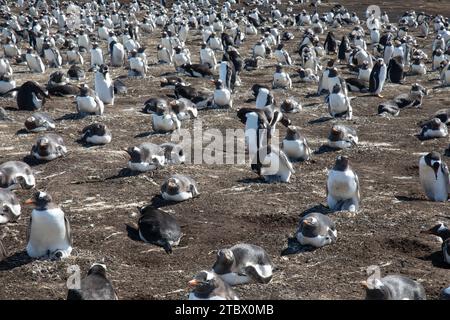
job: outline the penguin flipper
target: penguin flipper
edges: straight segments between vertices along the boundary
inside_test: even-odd
[[[65,228],[66,235],[66,239],[67,239],[71,247],[73,245],[73,241],[71,231],[70,223],[67,217],[68,216],[64,216]]]
[[[27,243],[29,242],[31,233],[32,217],[31,215],[30,215],[28,227],[27,226],[26,239]]]
[[[448,167],[446,163],[442,162],[441,165],[441,169],[444,175],[444,180],[446,184],[448,192],[449,190],[450,192],[450,184],[449,171]]]

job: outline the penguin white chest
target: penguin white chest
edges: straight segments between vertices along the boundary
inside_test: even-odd
[[[152,115],[152,119],[153,129],[156,131],[166,131],[164,132],[172,131],[180,127],[180,123],[177,117],[176,116],[166,115],[160,115],[154,114]]]
[[[30,234],[30,238],[27,247],[27,252],[29,256],[35,258],[44,256],[49,253],[51,254],[60,249],[64,257],[70,255],[72,248],[66,235],[66,229],[64,217],[64,212],[58,208],[43,210],[33,210]]]
[[[338,200],[344,200],[352,198],[355,194],[357,190],[357,184],[355,180],[355,176],[353,172],[349,170],[343,171],[338,171],[332,170],[329,172],[327,184],[329,194],[334,198]]]
[[[113,84],[111,80],[109,80],[105,79],[102,75],[98,74],[97,74],[95,78],[95,90],[97,94],[101,101],[107,104],[114,104],[114,97]]]
[[[330,94],[329,96],[329,100],[330,110],[332,114],[333,115],[345,112],[347,111],[346,98],[344,94],[340,93],[336,94]]]
[[[231,98],[231,94],[229,90],[225,88],[221,89],[216,89],[214,92],[214,103],[219,106],[225,106],[230,105]]]
[[[83,97],[80,96],[76,98],[78,109],[79,111],[89,113],[93,113],[97,111],[97,104],[94,98],[89,96]]]
[[[296,158],[294,159],[304,158],[308,158],[308,156],[306,148],[303,142],[304,141],[296,140],[283,140],[283,150],[286,155],[290,158]]]
[[[443,172],[439,169],[436,177],[434,170],[429,166],[424,163],[419,165],[419,175],[421,184],[428,198],[433,201],[443,202],[447,201],[448,197],[448,185],[447,183],[448,179],[445,179]]]

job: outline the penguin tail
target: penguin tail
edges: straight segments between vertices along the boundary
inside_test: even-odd
[[[170,245],[167,240],[163,245],[163,247],[165,251],[167,254],[171,254],[173,253],[171,245]]]
[[[19,87],[15,87],[17,88],[14,88],[3,93],[0,93],[0,96],[5,96],[12,92],[17,91],[21,88]]]

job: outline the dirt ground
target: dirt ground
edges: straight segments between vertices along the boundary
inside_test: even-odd
[[[26,245],[26,229],[31,209],[23,205],[21,220],[9,225],[3,242],[11,257],[0,263],[0,299],[64,299],[67,293],[66,282],[68,265],[79,265],[84,275],[92,263],[101,261],[107,265],[109,276],[121,299],[187,299],[187,283],[198,271],[210,268],[214,262],[216,250],[242,242],[252,243],[266,248],[277,268],[272,281],[266,285],[252,284],[235,287],[241,299],[363,299],[364,291],[359,282],[366,279],[366,267],[379,264],[382,274],[403,274],[419,281],[424,285],[429,299],[437,299],[441,289],[450,285],[450,269],[442,261],[439,242],[432,237],[419,234],[421,229],[430,227],[440,220],[449,224],[448,204],[427,201],[418,181],[418,163],[420,154],[434,150],[442,153],[448,146],[448,138],[420,142],[415,135],[420,131],[416,123],[450,104],[450,89],[435,90],[425,97],[422,109],[402,110],[399,117],[391,119],[377,116],[377,106],[383,100],[361,94],[350,94],[359,97],[352,101],[354,119],[347,123],[358,130],[360,145],[352,150],[314,154],[310,162],[294,164],[296,172],[289,184],[263,184],[247,165],[189,165],[169,166],[155,172],[131,176],[118,175],[128,161],[122,149],[147,141],[159,143],[170,141],[170,135],[145,135],[152,129],[150,116],[140,112],[145,99],[173,93],[159,88],[159,76],[174,71],[173,67],[152,65],[147,80],[125,79],[129,90],[127,96],[117,96],[115,106],[106,106],[105,116],[94,116],[75,121],[68,116],[76,111],[71,98],[54,98],[46,103],[44,110],[58,120],[56,132],[64,138],[69,151],[65,158],[41,164],[33,164],[38,188],[48,190],[70,218],[74,240],[74,249],[71,257],[61,262],[29,260],[24,250]],[[301,214],[306,211],[319,210],[326,213],[326,176],[338,153],[347,155],[360,180],[362,202],[360,210],[354,217],[344,212],[329,214],[337,223],[338,243],[314,251],[285,256],[280,254],[295,231]],[[127,225],[137,225],[137,206],[149,203],[158,195],[162,181],[173,173],[190,175],[197,181],[201,195],[196,199],[162,208],[174,215],[182,226],[184,237],[171,256],[160,248],[134,240],[127,232]],[[314,121],[329,116],[322,97],[305,97],[317,89],[316,85],[306,85],[293,78],[293,89],[287,92],[274,90],[277,100],[292,96],[303,103],[303,111],[289,116],[293,123],[301,128],[314,151],[320,150],[334,121]],[[31,113],[16,111],[16,102],[11,99],[0,99],[0,106],[7,108],[15,122],[0,122],[0,162],[25,159],[38,135],[21,133],[25,119]],[[268,59],[260,70],[241,73],[242,85],[234,96],[235,109],[254,106],[246,101],[250,96],[249,88],[255,83],[270,85],[275,63],[275,59]],[[386,9],[392,21],[396,21],[399,14],[408,9],[450,15],[450,4],[440,1],[378,1],[382,9]],[[85,148],[76,142],[83,126],[99,120],[112,129],[113,141],[107,146]],[[198,112],[205,128],[244,128],[236,116],[236,110]],[[430,89],[438,85],[436,71],[422,78],[407,77],[405,85],[386,84],[383,94],[387,99],[408,91],[412,83],[418,82]],[[25,65],[13,65],[18,85],[32,78],[44,85],[53,69],[42,75],[30,75]],[[149,61],[155,62],[159,31],[152,35],[143,35]],[[195,64],[198,60],[200,37],[196,31],[191,31],[188,43]],[[362,17],[363,12],[372,1],[351,1],[340,2]],[[300,59],[294,52],[302,32],[294,30],[295,38],[286,45],[294,60]],[[250,37],[239,50],[243,57],[248,57],[257,37]],[[209,80],[186,78],[192,85],[214,89]],[[431,37],[425,40],[418,38],[419,44],[431,58]],[[128,73],[124,68],[113,68],[112,75],[116,77]],[[33,192],[20,190],[18,196],[22,202]],[[93,88],[93,74],[89,73],[87,83]],[[192,120],[182,123],[183,128],[192,128]],[[349,28],[336,30],[339,37]],[[325,4],[320,10],[330,8],[332,4]],[[296,4],[294,12],[305,6]]]

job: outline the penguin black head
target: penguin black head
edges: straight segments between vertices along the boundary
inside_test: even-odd
[[[283,72],[283,68],[281,64],[278,64],[276,67],[276,73],[280,73]]]
[[[426,234],[430,234],[441,237],[444,241],[446,240],[445,237],[448,236],[446,237],[450,236],[450,231],[443,223],[439,223],[427,230],[421,231],[421,233]]]
[[[277,50],[282,50],[284,48],[284,44],[282,43],[281,43],[277,46]]]
[[[91,267],[88,272],[88,276],[89,275],[93,274],[101,276],[106,278],[106,270],[107,270],[105,265],[104,264],[94,263]]]
[[[340,92],[342,87],[341,86],[341,85],[337,83],[337,84],[334,85],[332,91],[332,93],[336,94]]]
[[[220,274],[224,272],[233,265],[233,264],[235,260],[234,255],[232,250],[228,249],[222,249],[217,252],[216,261],[214,265],[213,264],[213,269],[215,272]]]
[[[366,300],[388,300],[391,295],[389,289],[382,283],[380,279],[374,278],[373,280],[372,278],[367,281],[363,281],[362,284],[365,287],[366,291]]]
[[[336,77],[338,74],[337,68],[333,67],[330,69],[329,70],[329,77]]]
[[[37,207],[36,208],[44,209],[47,208],[49,204],[53,202],[53,200],[51,196],[47,193],[45,192],[39,191],[35,193],[33,197],[25,201],[25,204],[33,204]]]
[[[300,138],[300,136],[299,132],[298,127],[289,125],[287,128],[287,130],[285,139],[290,140],[296,140]]]
[[[106,75],[109,71],[109,67],[107,65],[103,64],[100,67],[99,72],[100,72],[104,75]]]
[[[174,48],[175,52],[178,54],[182,53],[181,52],[181,47],[178,46]]]
[[[207,296],[218,286],[216,278],[213,273],[207,271],[203,271],[199,273],[192,280],[188,282],[189,287],[194,291],[199,294],[202,295]]]
[[[219,80],[214,81],[216,89],[218,90],[223,89],[223,84],[222,80],[218,79]]]
[[[425,156],[425,163],[432,168],[435,174],[436,180],[437,178],[437,173],[440,167],[441,161],[441,157],[439,153],[434,151],[429,153]]]
[[[345,156],[338,156],[336,159],[335,165],[333,169],[334,170],[339,171],[343,171],[347,170],[347,169],[349,165],[349,161],[347,157]]]

